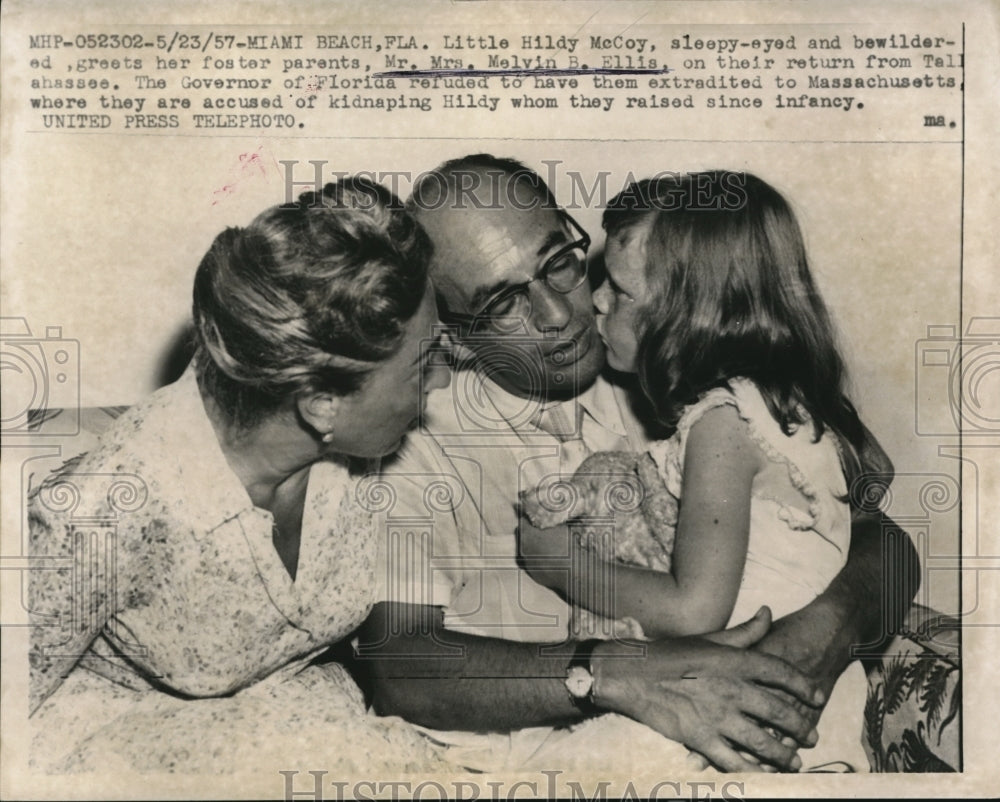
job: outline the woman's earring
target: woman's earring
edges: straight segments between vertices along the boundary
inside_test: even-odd
[[[321,438],[324,443],[328,444],[332,442],[334,438],[334,433],[331,429],[331,431],[324,433]]]

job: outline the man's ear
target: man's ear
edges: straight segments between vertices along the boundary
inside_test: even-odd
[[[339,411],[342,400],[341,396],[328,392],[317,392],[299,396],[296,401],[299,414],[306,423],[322,435],[333,430],[336,416]]]

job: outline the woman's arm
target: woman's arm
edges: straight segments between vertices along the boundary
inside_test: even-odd
[[[611,618],[632,617],[639,622],[650,639],[701,633],[724,628],[733,610],[743,571],[748,543],[752,481],[762,466],[763,455],[751,439],[735,408],[727,405],[707,411],[689,432],[683,470],[684,493],[675,538],[672,571],[668,573],[600,561],[569,537],[565,527],[542,531],[523,521],[521,536],[525,568],[534,578],[594,612]],[[568,555],[571,568],[557,559],[537,559],[545,555]]]

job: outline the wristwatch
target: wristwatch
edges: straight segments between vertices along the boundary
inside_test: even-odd
[[[598,710],[594,697],[594,688],[595,680],[591,665],[591,660],[594,649],[602,641],[594,639],[582,641],[578,643],[568,664],[564,682],[574,704],[584,713],[593,714]]]

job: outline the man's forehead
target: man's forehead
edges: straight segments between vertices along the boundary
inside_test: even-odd
[[[480,285],[508,274],[526,281],[532,275],[513,275],[527,272],[533,274],[538,258],[557,240],[563,239],[564,224],[558,211],[540,202],[528,208],[504,203],[477,208],[467,203],[462,206],[448,205],[420,212],[419,217],[435,247],[434,264],[437,283],[461,287],[463,293],[470,292]]]
[[[440,188],[447,187],[446,193],[452,205],[458,208],[468,205],[471,201],[474,206],[496,208],[504,206],[525,209],[530,207],[551,205],[551,196],[541,178],[535,173],[525,170],[514,172],[477,166],[470,168],[457,168],[443,174]]]
[[[518,217],[531,221],[550,216],[554,210],[551,196],[538,176],[529,172],[512,173],[504,170],[476,167],[453,170],[441,176],[431,187],[437,191],[415,191],[411,202],[416,202],[416,211],[422,220],[443,221],[452,226],[455,220],[485,221],[494,218],[504,218],[507,225],[514,226]]]

